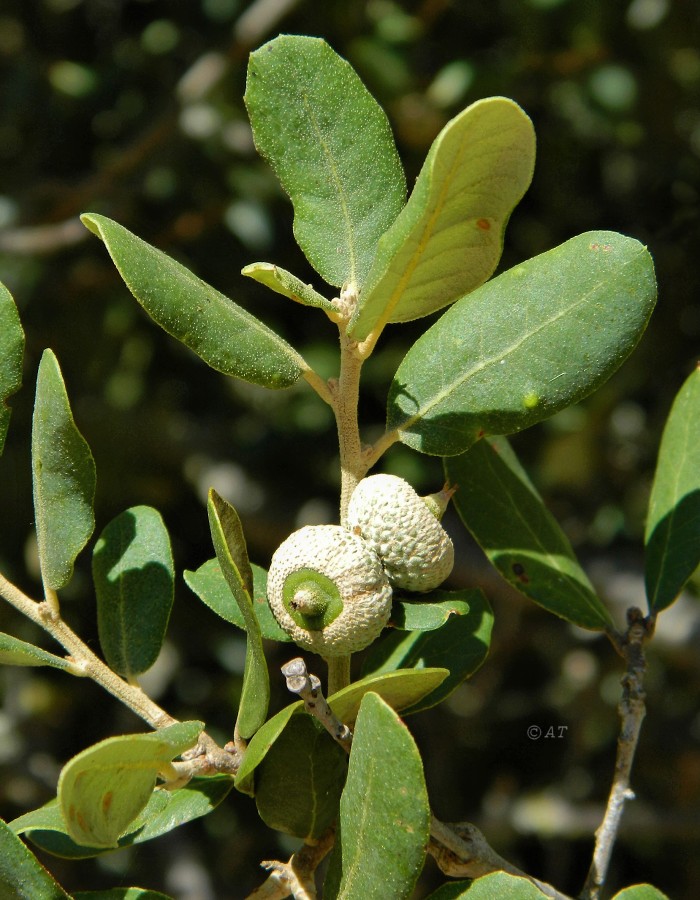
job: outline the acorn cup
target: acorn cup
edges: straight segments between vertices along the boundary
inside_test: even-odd
[[[388,622],[391,610],[392,589],[378,556],[365,540],[342,526],[332,525],[304,526],[289,536],[278,548],[273,555],[268,575],[268,602],[279,624],[297,644],[326,658],[345,656],[363,649],[375,640]]]
[[[454,491],[446,486],[438,493],[422,497],[402,478],[387,474],[376,474],[361,480],[350,498],[348,513],[348,527],[370,545],[378,555],[392,585],[408,591],[423,592],[436,588],[449,576],[454,564],[454,548],[451,540],[439,521]]]

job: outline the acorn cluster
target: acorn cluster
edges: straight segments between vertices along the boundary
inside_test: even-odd
[[[359,651],[376,639],[390,618],[393,587],[420,593],[434,589],[450,574],[454,561],[454,545],[439,522],[453,491],[448,489],[422,498],[406,481],[393,475],[379,474],[363,479],[352,494],[349,505],[347,527],[332,525],[305,526],[288,537],[274,553],[268,575],[268,602],[278,622],[296,643],[327,658]]]

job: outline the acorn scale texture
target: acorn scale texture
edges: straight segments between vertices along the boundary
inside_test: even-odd
[[[268,574],[267,589],[269,605],[279,624],[296,643],[325,657],[342,656],[363,649],[376,639],[389,620],[392,600],[392,589],[379,558],[366,541],[346,528],[335,525],[304,526],[289,536],[274,552]],[[294,620],[289,610],[290,587],[301,574],[306,585],[314,579],[314,573],[331,580],[337,589],[342,603],[341,610],[330,623],[319,629],[307,629]]]
[[[391,583],[395,586],[410,591],[422,592],[434,589],[446,579],[454,566],[454,549],[451,539],[427,504],[404,479],[388,474],[376,474],[361,480],[350,498],[348,513],[348,526],[368,542],[380,558]]]

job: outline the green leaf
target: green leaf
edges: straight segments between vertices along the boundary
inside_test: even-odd
[[[285,388],[294,383],[308,367],[298,353],[278,335],[245,310],[208,285],[179,263],[145,242],[117,223],[101,215],[89,213],[80,217],[87,228],[103,240],[121,276],[134,297],[157,324],[192,350],[215,370],[269,388]]]
[[[668,896],[649,884],[639,884],[628,887],[620,891],[614,896],[613,900],[669,900]]]
[[[664,429],[649,505],[646,527],[646,585],[649,608],[652,613],[665,609],[674,601],[700,562],[700,368],[696,368],[689,376],[677,395]]]
[[[504,872],[495,872],[476,879],[470,883],[462,881],[461,885],[453,884],[444,886],[428,896],[425,900],[495,900],[541,900],[549,895],[543,893],[533,882],[526,878],[512,875]]]
[[[2,453],[10,421],[11,411],[5,401],[20,389],[22,377],[22,368],[25,339],[18,312],[12,296],[4,285],[0,282],[0,456]]]
[[[89,446],[75,425],[58,362],[52,351],[47,349],[43,353],[38,372],[32,431],[33,494],[39,556],[43,581],[48,588],[58,590],[70,582],[76,557],[88,541],[94,529],[93,507],[96,477],[94,461]]]
[[[308,840],[318,838],[336,818],[340,796],[344,783],[347,765],[345,752],[316,719],[307,714],[292,717],[257,768],[255,798],[258,812],[262,820],[271,828]]]
[[[4,633],[0,633],[0,664],[23,666],[49,666],[58,669],[72,671],[71,663],[67,659],[56,656],[31,644]]]
[[[183,579],[193,592],[213,611],[227,621],[245,630],[245,622],[240,606],[236,603],[217,558],[205,562],[195,571],[185,570]],[[253,590],[252,605],[263,638],[283,642],[290,642],[291,638],[279,625],[271,612],[267,599],[267,571],[253,564],[251,568],[253,573]]]
[[[405,201],[405,179],[386,115],[349,64],[319,39],[283,34],[250,55],[245,99],[258,151],[269,160],[294,206],[294,236],[311,264],[328,283],[337,286],[353,281],[359,288],[369,270],[379,238],[396,218]]]
[[[501,255],[505,228],[510,214],[527,190],[534,170],[535,136],[531,120],[516,103],[501,96],[477,101],[447,123],[433,143],[405,208],[381,240],[349,331],[355,339],[364,339],[372,330],[389,322],[403,322],[427,315],[451,303],[478,287],[492,275]]]
[[[233,780],[229,775],[201,778],[194,778],[185,786],[173,791],[162,789],[152,793],[144,809],[130,824],[126,833],[117,841],[120,848],[152,840],[188,822],[206,815],[215,809],[232,790]],[[112,848],[88,847],[75,843],[69,836],[57,798],[44,806],[25,814],[12,822],[10,826],[15,833],[25,833],[32,842],[41,849],[60,857],[76,859],[89,858],[108,852]]]
[[[174,596],[174,567],[169,535],[158,511],[148,506],[137,506],[126,510],[111,521],[103,531],[94,548],[92,567],[97,603],[99,638],[106,660],[112,669],[124,677],[134,677],[150,668],[158,656],[166,633]]]
[[[499,573],[520,592],[551,612],[584,628],[602,631],[615,624],[579,563],[569,541],[549,511],[505,438],[483,438],[466,453],[445,460],[446,477],[459,487],[452,500],[463,522]]]
[[[214,548],[223,574],[242,615],[246,632],[246,657],[241,695],[236,725],[237,731],[243,739],[250,739],[265,721],[270,697],[269,678],[260,629],[253,607],[253,574],[249,561],[241,524],[235,509],[213,490],[210,490],[207,510]]]
[[[404,631],[430,631],[441,627],[453,616],[467,615],[470,610],[470,597],[473,597],[480,605],[482,594],[479,589],[467,589],[459,591],[433,591],[422,596],[420,600],[414,600],[400,598],[394,601],[389,626]]]
[[[68,894],[60,887],[43,867],[35,856],[1,819],[0,822],[0,896],[5,900],[71,900]]]
[[[92,847],[118,847],[118,838],[126,832],[131,823],[145,807],[154,789],[157,775],[167,769],[173,758],[194,745],[203,729],[203,722],[178,723],[153,733],[120,736],[106,739],[74,756],[63,768],[58,783],[58,798],[68,834],[77,843]]]
[[[412,346],[396,373],[389,395],[388,426],[404,443],[424,453],[448,456],[465,451],[483,434],[507,434],[526,428],[581,399],[601,385],[625,360],[643,333],[655,302],[656,290],[652,259],[639,242],[612,232],[591,232],[579,236],[500,275],[456,303]]]
[[[310,284],[306,284],[298,278],[281,267],[265,262],[257,262],[248,265],[241,270],[243,275],[251,278],[278,293],[303,305],[321,308],[327,313],[337,314],[338,310],[332,303],[316,291]]]
[[[324,897],[344,899],[390,897],[399,900],[410,896],[424,863],[430,832],[430,810],[420,754],[408,730],[393,710],[377,694],[369,693],[363,699],[355,729],[346,784],[341,797],[339,827]]]
[[[370,691],[379,695],[393,708],[400,711],[416,703],[433,692],[450,674],[445,668],[419,668],[371,675],[355,682],[332,695],[328,701],[334,713],[341,721],[350,726],[355,720],[363,697]],[[237,774],[235,784],[237,789],[245,793],[253,794],[252,779],[253,773],[287,726],[292,716],[301,714],[305,715],[303,701],[298,701],[286,707],[266,722],[254,736],[248,745],[244,759]]]
[[[134,887],[129,888],[113,888],[104,890],[86,891],[80,891],[73,894],[73,900],[173,900],[172,896],[155,891]]]
[[[482,665],[488,653],[493,623],[493,614],[485,595],[479,590],[470,592],[469,612],[464,615],[451,616],[441,627],[431,631],[389,631],[373,644],[364,660],[363,675],[377,676],[386,673],[413,668],[420,672],[429,667],[442,667],[451,673],[435,689],[403,710],[404,716],[429,708],[439,703]],[[458,599],[462,592],[455,592]]]

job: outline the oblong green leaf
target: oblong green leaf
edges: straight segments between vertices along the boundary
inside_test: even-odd
[[[386,115],[351,67],[321,39],[283,34],[250,54],[245,99],[257,149],[269,160],[294,206],[294,235],[309,261],[324,279],[336,287],[350,281],[360,287],[372,262],[378,240],[400,211],[405,200],[405,179]]]
[[[402,899],[410,896],[424,863],[430,831],[430,810],[420,754],[410,734],[393,709],[373,692],[363,698],[356,725],[346,783],[341,797],[339,826],[323,897],[350,899],[378,897],[377,888],[381,884],[381,896]]]
[[[40,565],[45,586],[56,591],[70,582],[76,557],[88,541],[94,529],[93,505],[96,479],[94,462],[89,446],[75,424],[58,362],[52,351],[47,348],[42,356],[38,372],[32,431],[33,496]]]
[[[469,613],[449,617],[443,626],[431,631],[387,631],[370,648],[363,664],[363,675],[375,676],[400,670],[403,674],[412,668],[419,672],[426,667],[440,667],[450,673],[436,688],[402,709],[403,717],[434,706],[448,696],[461,683],[482,665],[488,654],[493,624],[493,613],[486,597],[481,590],[470,591]],[[455,592],[458,598],[462,592]]]
[[[245,739],[251,738],[264,722],[267,714],[270,694],[268,670],[263,648],[260,627],[253,608],[252,595],[254,591],[252,570],[250,565],[240,520],[234,508],[214,491],[210,490],[207,508],[213,544],[221,570],[240,610],[246,632],[246,656],[240,701],[236,723],[237,732]]]
[[[241,270],[242,274],[268,287],[272,290],[294,301],[303,305],[321,308],[328,313],[337,313],[336,307],[328,300],[316,291],[310,284],[306,284],[294,275],[282,268],[273,264],[264,262],[258,262],[247,265]]]
[[[0,281],[0,456],[3,451],[11,414],[10,408],[6,402],[8,398],[18,391],[21,386],[24,349],[25,339],[18,312],[12,296],[5,286]]]
[[[657,612],[666,608],[674,601],[691,575],[700,563],[700,368],[696,368],[687,379],[676,396],[663,433],[649,505],[645,537],[646,550],[645,559],[647,597],[650,611]]]
[[[429,895],[425,900],[496,900],[541,900],[549,895],[542,892],[533,882],[526,878],[509,874],[505,872],[495,872],[476,879],[470,883],[463,883],[461,890],[458,885],[448,885]]]
[[[206,815],[218,806],[233,788],[233,778],[223,775],[203,778],[194,778],[186,785],[173,791],[165,790],[154,790],[142,812],[130,823],[127,832],[117,840],[120,848],[146,842],[162,835],[185,823]],[[39,848],[57,856],[74,859],[90,858],[109,851],[113,848],[87,846],[76,844],[69,836],[58,801],[54,799],[40,808],[27,813],[9,824],[16,834],[24,833]]]
[[[638,241],[612,232],[591,232],[579,236],[500,275],[456,303],[410,349],[394,377],[389,396],[388,427],[404,443],[424,453],[449,456],[465,451],[483,434],[509,434],[525,428],[580,400],[601,385],[625,360],[643,333],[656,300],[653,264],[647,251]]]
[[[49,874],[34,855],[8,826],[4,821],[0,820],[0,896],[9,900],[72,900],[69,896]]]
[[[406,206],[379,243],[377,252],[348,332],[357,339],[364,339],[377,325],[412,320],[438,310],[478,287],[493,273],[501,255],[505,228],[510,214],[529,186],[535,165],[535,133],[530,119],[517,104],[500,96],[477,101],[447,123],[433,143]]]
[[[90,213],[80,216],[87,228],[103,240],[125,284],[150,317],[167,332],[182,342],[216,370],[268,388],[285,388],[295,383],[308,366],[296,351],[278,335],[253,316],[200,279],[179,263],[142,240],[117,223],[101,215]]]
[[[308,840],[318,838],[336,818],[340,796],[345,779],[347,765],[345,752],[316,719],[308,715],[293,716],[263,759],[256,772],[255,802],[260,818],[271,828]]]
[[[104,529],[93,550],[92,570],[97,602],[99,639],[106,660],[112,669],[124,677],[136,676],[150,668],[159,654],[166,632],[174,597],[174,565],[169,535],[159,511],[147,506],[131,507],[113,519]]]
[[[638,884],[625,888],[614,895],[613,900],[670,900],[667,896],[659,890],[651,885],[647,884]]]
[[[130,824],[145,807],[153,791],[158,773],[166,769],[173,758],[194,745],[203,729],[203,723],[194,721],[178,723],[150,734],[137,734],[108,738],[76,755],[62,769],[58,784],[58,799],[68,835],[77,843],[93,847],[117,847],[119,838],[127,831]]]
[[[415,600],[399,598],[394,601],[389,626],[405,631],[428,631],[437,629],[446,623],[451,616],[462,615],[467,615],[470,610],[469,598],[473,595],[481,595],[481,591],[477,589],[467,589],[459,591],[432,591],[428,594],[422,595],[420,600]],[[476,602],[481,603],[481,596],[475,596]]]
[[[550,512],[524,470],[507,440],[501,437],[481,440],[465,453],[445,460],[446,478],[459,487],[452,500],[463,522],[499,573],[520,592],[548,610],[584,628],[602,631],[615,624],[579,563],[568,539]]]
[[[236,602],[221,569],[218,559],[215,558],[207,561],[195,571],[186,570],[183,574],[185,582],[198,597],[217,614],[227,621],[244,630],[246,626],[241,608]],[[291,642],[291,637],[280,627],[270,609],[267,599],[266,587],[267,583],[267,571],[252,563],[253,581],[253,610],[259,624],[262,637],[281,642]]]
[[[433,693],[449,676],[448,669],[424,667],[400,671],[392,670],[385,673],[373,674],[354,682],[331,696],[328,701],[334,713],[341,721],[350,726],[355,721],[363,697],[369,690],[379,695],[395,710],[401,711]],[[247,747],[245,756],[237,774],[235,784],[237,789],[245,793],[253,793],[252,782],[253,772],[285,729],[293,715],[305,714],[303,701],[298,701],[286,707],[266,722],[254,736]]]
[[[67,659],[59,657],[31,644],[4,633],[0,633],[0,664],[23,666],[47,666],[63,670],[72,670],[71,664]]]

